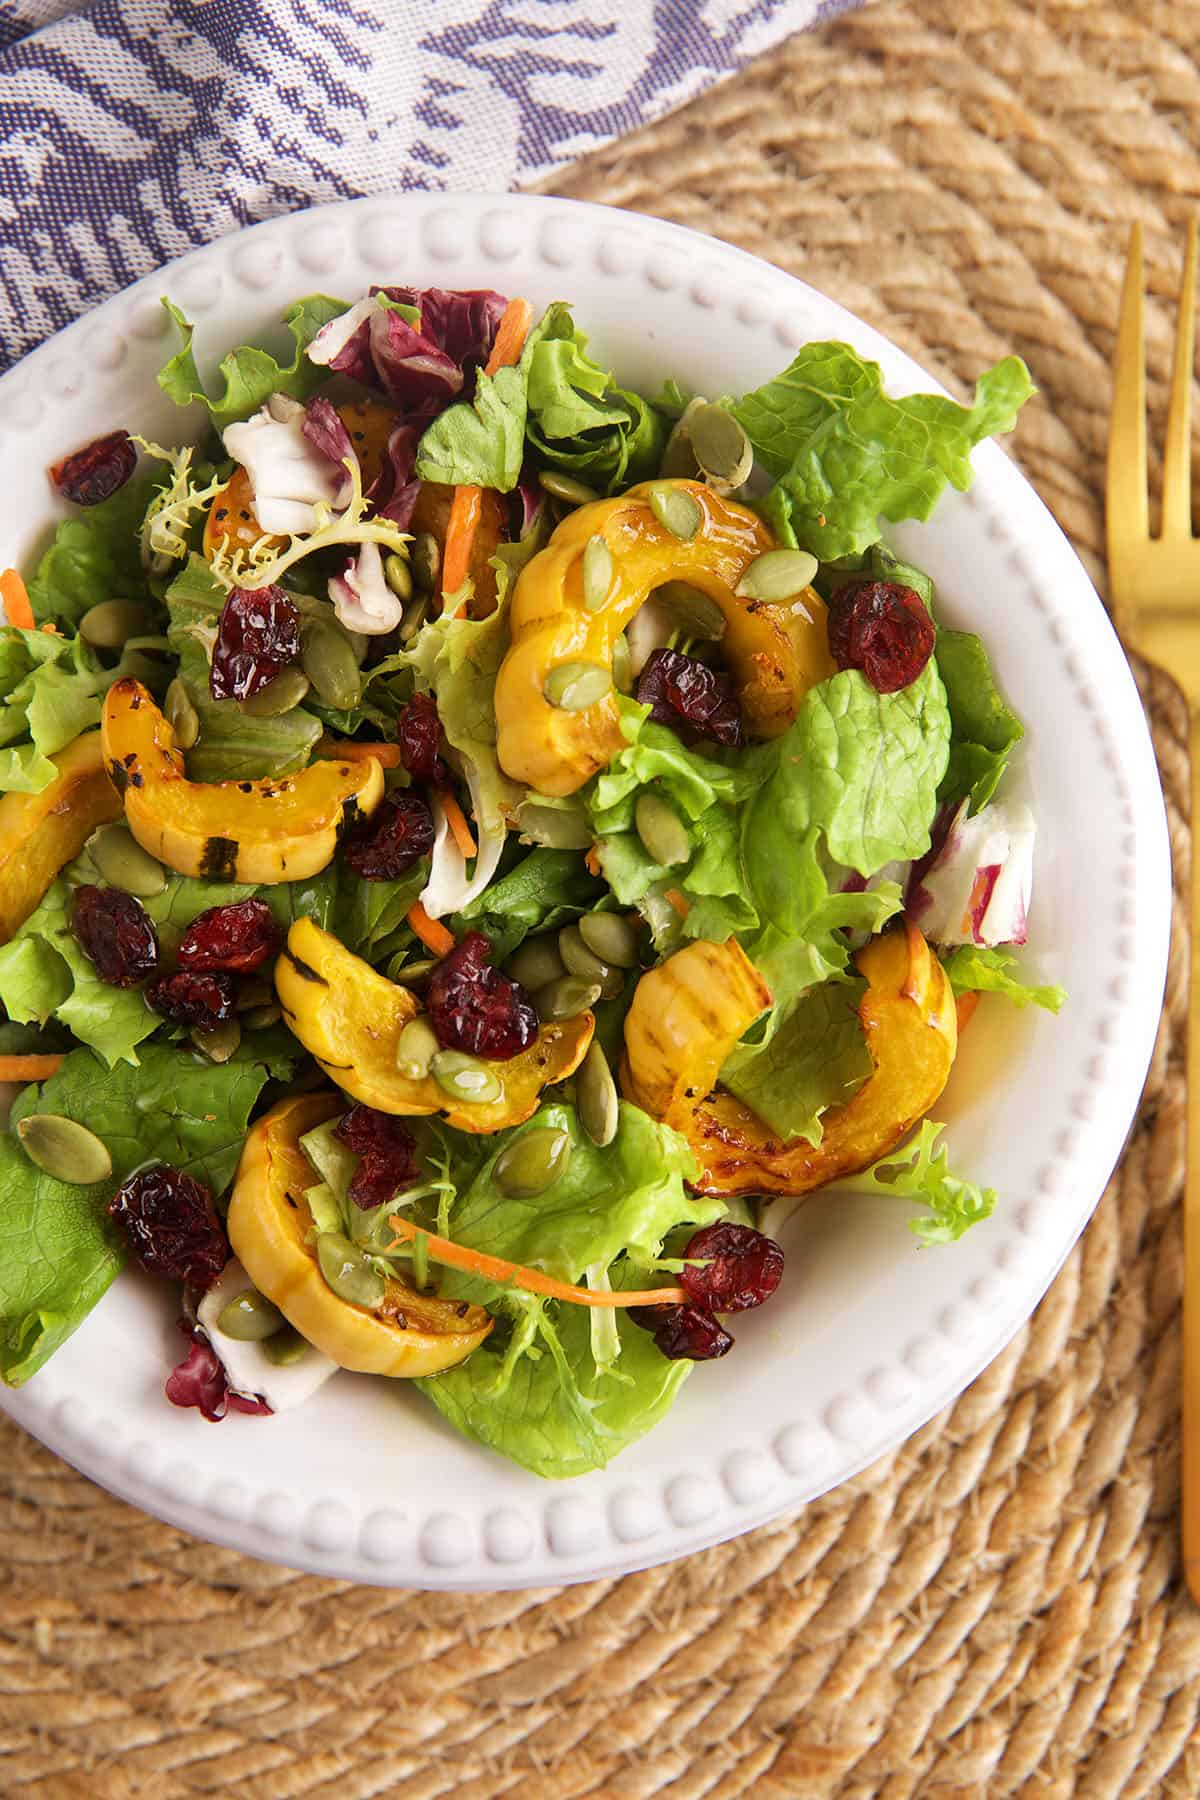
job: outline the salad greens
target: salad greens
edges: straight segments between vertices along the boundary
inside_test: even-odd
[[[1033,387],[1016,357],[983,374],[969,407],[940,395],[888,396],[878,367],[841,343],[807,344],[775,381],[717,404],[755,477],[743,489],[701,465],[703,481],[741,513],[745,542],[764,525],[817,576],[786,629],[817,634],[824,679],[795,675],[777,736],[749,743],[719,637],[612,633],[611,671],[598,667],[589,618],[621,592],[617,574],[531,607],[579,501],[660,479],[692,396],[668,377],[655,400],[623,387],[559,301],[519,332],[501,294],[385,287],[353,303],[308,294],[284,315],[291,355],[243,344],[203,383],[188,319],[164,300],[182,342],[158,375],[167,396],[206,412],[202,445],[140,445],[151,469],[59,523],[27,583],[34,628],[0,627],[0,904],[0,1076],[28,1077],[0,1146],[0,1379],[32,1376],[102,1297],[130,1251],[108,1204],[162,1164],[204,1183],[223,1218],[247,1133],[297,1096],[335,1094],[291,1147],[313,1176],[276,1194],[260,1158],[254,1204],[298,1209],[326,1317],[319,1348],[353,1368],[363,1314],[405,1340],[418,1294],[490,1327],[466,1359],[421,1364],[415,1386],[454,1427],[539,1475],[561,1479],[601,1466],[662,1418],[698,1359],[729,1349],[716,1298],[734,1260],[819,1180],[917,1203],[920,1243],[947,1244],[992,1212],[995,1195],[952,1172],[935,1122],[880,1158],[881,1134],[844,1149],[857,1095],[890,1072],[855,956],[884,929],[918,919],[927,876],[976,924],[932,948],[930,1016],[954,1051],[952,994],[989,993],[1058,1011],[1063,991],[1028,980],[1012,946],[1023,940],[1034,832],[1018,809],[989,810],[1023,732],[978,636],[940,624],[932,581],[881,542],[881,520],[926,519],[946,486],[967,487],[973,447],[1012,424]],[[190,850],[182,801],[175,830],[138,844],[81,834],[33,876],[7,845],[60,774],[51,758],[113,714],[127,677],[195,719],[171,778],[182,796],[225,782],[230,825]],[[551,691],[534,680],[518,710],[503,689],[515,638],[579,609],[573,649],[620,735],[539,790],[504,747]],[[313,816],[327,861],[303,879],[216,881],[205,870],[238,868],[239,825],[280,777],[296,792],[319,757],[349,773],[373,756],[381,785],[335,829]],[[928,634],[920,662],[882,692],[858,654],[834,658],[825,613],[869,586]],[[755,1199],[755,1143],[738,1182],[714,1175],[697,1108],[713,1102],[715,1081],[810,1178],[771,1205]],[[212,912],[278,933],[316,933],[329,975],[286,950],[276,1006],[269,961],[193,960]],[[33,1111],[83,1124],[112,1155],[111,1177],[83,1187],[32,1160],[15,1127]],[[158,977],[120,986],[80,924],[81,892],[153,936]],[[727,701],[739,724],[730,735],[641,682],[647,656],[673,658],[674,681]],[[110,598],[136,602],[146,630],[110,651],[85,616]],[[462,1130],[463,1072],[500,1092],[501,1126]],[[199,982],[222,1023],[170,1012],[161,982]],[[245,699],[214,698],[214,671],[237,635]],[[682,585],[669,544],[693,541],[653,508],[667,591]],[[197,1328],[191,1352],[223,1383],[220,1324]],[[646,1037],[681,1063],[653,1070],[671,1101],[639,1087]],[[240,454],[243,485],[233,538],[213,530]],[[548,1080],[550,1022],[580,1047],[566,1074]],[[143,780],[137,753],[115,760],[106,734],[103,764],[123,786]],[[147,850],[173,859],[158,879],[122,884]],[[719,1018],[740,969],[750,998],[723,1036]],[[281,668],[292,669],[290,703],[257,703]],[[292,619],[291,649],[274,662],[273,607]],[[484,1040],[522,1020],[521,1058]],[[722,603],[753,616],[761,603],[731,580]],[[959,867],[967,838],[1009,860]],[[1011,943],[980,935],[979,919],[1013,919]],[[669,1305],[620,1303],[675,1281]],[[593,708],[562,695],[583,735]],[[584,1033],[571,986],[594,995]],[[482,939],[484,976],[461,972]],[[636,1000],[659,982],[650,1025]],[[510,1071],[535,1068],[528,1094]]]

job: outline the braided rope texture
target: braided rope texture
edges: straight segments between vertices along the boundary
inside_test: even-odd
[[[1181,1591],[1176,1544],[1185,917],[1179,910],[1165,1014],[1137,1126],[1094,1220],[1030,1324],[964,1396],[904,1447],[798,1516],[671,1567],[572,1588],[484,1596],[395,1593],[302,1576],[203,1545],[110,1499],[12,1426],[0,1420],[0,1793],[26,1800],[161,1800],[207,1795],[253,1800],[498,1800],[646,1800],[985,1800],[1195,1796],[1200,1790],[1200,1618]],[[1149,232],[1151,401],[1161,421],[1183,215],[1200,201],[1200,0],[890,0],[790,44],[684,110],[556,177],[554,191],[653,212],[723,236],[804,275],[958,384],[1010,348],[1025,354],[1041,386],[1013,448],[1100,581],[1101,487],[1113,328],[1127,223],[1141,216]],[[1186,711],[1169,682],[1138,668],[1165,784],[1178,878],[1188,874]]]

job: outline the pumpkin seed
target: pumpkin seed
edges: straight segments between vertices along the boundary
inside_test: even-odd
[[[691,846],[687,831],[673,807],[660,796],[651,792],[643,792],[638,798],[635,809],[635,826],[644,848],[653,861],[663,867],[670,867],[686,862],[691,855]]]
[[[576,1099],[580,1123],[589,1138],[599,1147],[605,1147],[615,1139],[619,1122],[619,1098],[610,1066],[600,1046],[593,1040],[576,1074]]]
[[[807,552],[791,549],[778,549],[764,553],[749,564],[735,590],[736,595],[767,603],[779,603],[800,593],[810,584],[818,568],[817,559]]]
[[[593,1007],[602,997],[602,984],[576,975],[564,974],[532,992],[532,999],[539,1021],[546,1024],[575,1017]]]
[[[79,635],[93,648],[116,651],[122,648],[130,637],[147,634],[151,622],[144,608],[130,600],[112,599],[92,606],[81,618],[78,628]]]
[[[284,715],[300,703],[308,692],[310,685],[309,677],[300,666],[293,665],[284,669],[256,693],[239,702],[240,710],[249,717],[270,718]]]
[[[431,600],[431,594],[421,594],[406,608],[398,635],[403,643],[409,643],[425,623],[429,615]]]
[[[243,1014],[273,1003],[276,992],[271,981],[262,977],[252,977],[244,982],[239,991],[234,1004],[238,1013]]]
[[[167,886],[167,875],[163,865],[142,848],[124,825],[110,825],[98,832],[89,845],[93,859],[107,883],[138,898],[150,898],[161,894]]]
[[[241,1026],[236,1018],[219,1024],[212,1030],[204,1031],[194,1028],[188,1034],[194,1047],[201,1051],[214,1063],[221,1064],[228,1062],[238,1048],[241,1041]]]
[[[591,951],[584,941],[578,924],[571,924],[559,930],[558,939],[559,951],[567,971],[591,981],[604,983],[612,971],[610,965]]]
[[[340,710],[350,710],[358,704],[362,690],[358,659],[348,635],[331,618],[305,620],[302,653],[302,669],[318,696],[330,706]]]
[[[266,1340],[284,1328],[286,1321],[278,1308],[255,1288],[250,1287],[228,1302],[218,1316],[216,1323],[218,1331],[238,1341],[259,1342]]]
[[[436,966],[437,959],[427,958],[406,962],[407,951],[400,951],[395,954],[387,966],[387,978],[395,983],[405,986],[412,986],[426,979]]]
[[[406,604],[413,596],[414,588],[413,577],[408,555],[392,552],[384,558],[383,571],[386,584],[395,596]]]
[[[165,713],[173,731],[177,747],[185,751],[193,747],[199,736],[200,724],[198,712],[192,703],[182,681],[175,677],[168,686],[165,698]]]
[[[595,533],[588,541],[584,549],[582,559],[582,582],[584,605],[589,612],[598,611],[605,605],[612,589],[615,573],[615,566],[611,550],[602,533]]]
[[[112,1158],[107,1146],[93,1132],[70,1118],[52,1114],[31,1114],[17,1123],[17,1132],[28,1158],[46,1173],[63,1182],[83,1186],[105,1179],[112,1173]]]
[[[726,621],[720,606],[701,590],[686,582],[673,581],[664,584],[652,592],[651,600],[669,608],[674,620],[691,635],[718,640],[722,638],[726,629]]]
[[[613,643],[612,665],[613,681],[618,691],[628,694],[632,691],[634,677],[630,645],[626,636],[623,632]]]
[[[557,666],[548,673],[543,684],[543,694],[553,707],[574,712],[585,710],[604,698],[612,689],[612,672],[606,665],[585,661],[571,661]]]
[[[267,1360],[276,1366],[290,1366],[301,1360],[310,1347],[308,1341],[293,1327],[287,1326],[266,1340],[262,1346],[262,1351]]]
[[[588,849],[595,835],[582,811],[575,811],[568,807],[561,808],[525,802],[517,809],[517,821],[521,835],[540,845],[561,849]]]
[[[719,405],[704,403],[689,413],[688,425],[693,453],[704,476],[718,490],[728,492],[739,487],[749,478],[753,465],[753,449],[742,426],[727,410]]]
[[[660,467],[661,476],[696,479],[701,472],[691,441],[690,426],[691,416],[707,402],[698,397],[690,401],[679,416],[666,441]]]
[[[256,1007],[250,1008],[241,1013],[241,1024],[245,1029],[254,1030],[267,1029],[278,1023],[282,1016],[281,1006],[274,1002],[268,1002]]]
[[[650,508],[655,518],[671,535],[684,542],[690,542],[695,538],[703,523],[704,516],[702,507],[694,495],[685,489],[665,483],[658,483],[651,488],[648,498]]]
[[[562,976],[567,971],[560,954],[556,937],[552,933],[528,938],[508,960],[506,971],[510,977],[531,992]]]
[[[406,1080],[422,1081],[429,1075],[432,1058],[438,1054],[440,1047],[435,1032],[427,1017],[422,1015],[409,1020],[401,1031],[397,1044],[396,1061],[399,1072]]]
[[[565,1174],[571,1155],[570,1135],[566,1130],[542,1127],[527,1131],[503,1151],[493,1167],[493,1180],[505,1195],[517,1198],[529,1198],[543,1193]]]
[[[430,594],[435,591],[440,571],[440,552],[437,540],[431,533],[423,532],[416,535],[411,544],[409,558],[411,575],[416,589]]]
[[[430,1072],[441,1089],[453,1100],[470,1104],[487,1104],[499,1100],[503,1092],[502,1083],[498,1074],[484,1063],[464,1053],[440,1049],[430,1062]]]
[[[628,969],[636,966],[639,959],[639,943],[636,929],[625,916],[615,913],[594,912],[583,915],[577,923],[584,946],[603,962],[618,968]]]
[[[601,498],[597,491],[568,475],[555,470],[541,470],[538,477],[540,485],[547,494],[572,506],[582,505]]]
[[[366,1255],[339,1231],[320,1233],[316,1241],[317,1262],[327,1285],[340,1299],[354,1305],[367,1308],[378,1307],[387,1289],[385,1280]]]

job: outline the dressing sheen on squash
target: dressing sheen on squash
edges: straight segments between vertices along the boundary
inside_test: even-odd
[[[390,981],[309,919],[299,919],[290,928],[286,947],[275,965],[275,986],[287,1025],[332,1080],[350,1096],[380,1111],[397,1115],[445,1114],[448,1124],[473,1135],[490,1133],[522,1123],[536,1112],[542,1088],[570,1076],[585,1056],[595,1028],[590,1011],[562,1022],[542,1025],[534,1042],[512,1059],[487,1062],[501,1082],[500,1098],[478,1104],[452,1099],[431,1076],[415,1081],[402,1075],[396,1063],[400,1032],[422,1009],[411,990]]]
[[[171,726],[142,683],[128,677],[114,684],[106,698],[101,728],[105,766],[118,793],[122,795],[128,827],[142,848],[178,873],[218,881],[264,885],[305,879],[321,871],[332,859],[340,836],[357,818],[373,813],[384,794],[384,775],[378,760],[320,761],[294,775],[205,784],[190,782]]]
[[[418,1292],[397,1278],[389,1276],[382,1302],[372,1309],[342,1300],[324,1281],[310,1237],[314,1223],[304,1195],[319,1180],[300,1147],[300,1137],[344,1108],[341,1098],[329,1092],[286,1098],[253,1125],[244,1143],[226,1222],[231,1245],[254,1285],[310,1343],[344,1369],[393,1377],[417,1378],[436,1374],[464,1360],[492,1330],[492,1318],[483,1308]]]
[[[85,732],[51,758],[58,772],[56,779],[38,794],[6,793],[0,801],[0,943],[6,943],[39,904],[63,867],[77,856],[95,827],[121,817],[122,802],[106,771],[99,730]]]
[[[701,1166],[696,1191],[718,1195],[801,1195],[867,1167],[896,1148],[943,1091],[958,1047],[955,998],[941,965],[916,927],[908,923],[872,940],[855,959],[868,984],[859,1009],[875,1071],[847,1103],[824,1114],[822,1143],[780,1139],[744,1104],[713,1083],[724,1055],[759,1012],[741,966],[746,960],[734,939],[721,946],[696,941],[641,977],[626,1022],[622,1085],[627,1097],[686,1136]],[[708,1044],[693,1000],[707,990],[722,1015],[720,1037]],[[741,1013],[735,1000],[722,1005],[719,983],[728,995],[742,994]]]

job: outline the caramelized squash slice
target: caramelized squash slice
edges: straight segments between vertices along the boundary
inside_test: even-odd
[[[6,943],[39,904],[63,867],[77,856],[95,827],[121,817],[122,802],[106,770],[99,729],[83,733],[50,759],[59,771],[55,780],[39,794],[7,793],[0,801],[0,943]]]
[[[734,592],[752,562],[777,546],[757,515],[691,481],[669,484],[692,495],[701,509],[701,524],[691,541],[681,541],[660,524],[649,505],[655,482],[634,487],[621,497],[581,505],[559,524],[547,546],[529,561],[517,581],[511,608],[512,643],[502,665],[496,688],[499,760],[508,775],[556,797],[573,793],[624,746],[615,691],[580,712],[555,708],[544,696],[544,683],[552,668],[579,660],[611,667],[616,641],[654,589],[675,580],[702,590],[720,609],[726,624],[721,646],[751,737],[772,738],[787,731],[807,690],[836,671],[829,653],[825,604],[811,587],[780,603],[755,602]],[[583,602],[583,553],[591,537],[602,536],[612,556],[614,575],[610,597],[593,612]]]
[[[464,1360],[492,1330],[492,1319],[484,1309],[420,1294],[397,1278],[388,1280],[383,1300],[375,1310],[353,1305],[333,1293],[323,1278],[309,1237],[314,1223],[304,1195],[319,1180],[300,1147],[301,1136],[345,1107],[343,1099],[331,1093],[287,1097],[255,1123],[245,1140],[226,1221],[231,1245],[253,1283],[309,1342],[344,1369],[408,1379],[436,1374]]]
[[[331,1079],[348,1094],[380,1111],[400,1115],[444,1114],[451,1125],[469,1133],[486,1134],[520,1124],[536,1112],[542,1088],[570,1076],[582,1060],[593,1036],[594,1020],[590,1012],[564,1022],[542,1026],[534,1043],[513,1059],[488,1063],[502,1081],[501,1098],[477,1105],[450,1098],[431,1076],[417,1082],[399,1074],[396,1049],[402,1028],[420,1012],[419,1002],[409,989],[391,982],[309,919],[299,919],[290,928],[286,947],[275,965],[275,986],[288,1026]]]
[[[626,1023],[622,1083],[626,1096],[685,1135],[701,1166],[697,1191],[728,1196],[755,1194],[801,1195],[869,1166],[895,1148],[934,1103],[946,1084],[957,1048],[957,1019],[953,992],[941,966],[916,926],[904,925],[872,940],[857,956],[858,967],[869,983],[859,1009],[875,1070],[849,1102],[824,1114],[822,1143],[814,1146],[802,1139],[780,1140],[750,1109],[714,1084],[721,1062],[758,1011],[741,965],[746,961],[737,945],[689,945],[641,978]]]
[[[177,873],[219,881],[269,884],[306,879],[326,867],[335,853],[339,836],[359,816],[372,814],[384,794],[384,774],[377,760],[320,761],[292,776],[205,784],[189,782],[171,726],[144,685],[127,677],[113,685],[106,698],[102,724],[104,760],[115,787],[123,795],[127,826],[142,847]]]

